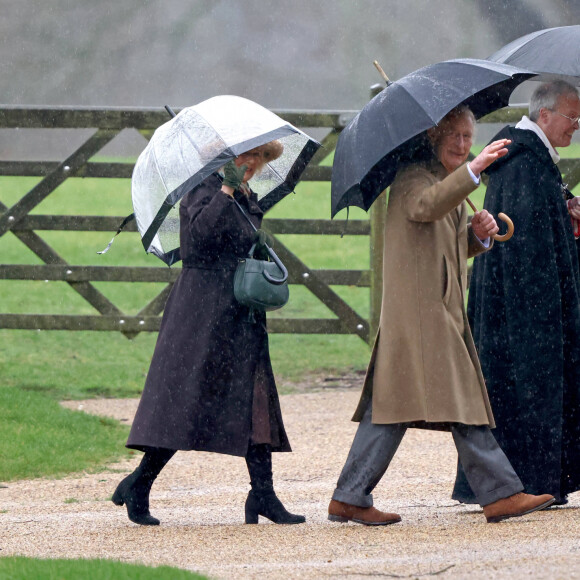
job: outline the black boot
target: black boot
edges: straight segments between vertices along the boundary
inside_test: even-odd
[[[250,444],[246,459],[252,488],[248,495],[245,505],[245,524],[258,524],[259,514],[278,524],[297,524],[305,522],[305,516],[292,514],[286,510],[276,495],[273,488],[272,461],[270,446],[265,444],[257,445]]]
[[[126,505],[129,519],[135,523],[142,525],[159,525],[160,521],[149,513],[149,494],[154,481],[163,468],[175,453],[174,450],[159,448],[151,448],[146,451],[140,464],[134,472],[122,480],[116,489],[112,497],[113,504],[120,506]]]

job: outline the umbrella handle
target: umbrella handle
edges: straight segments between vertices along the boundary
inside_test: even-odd
[[[283,284],[287,281],[288,277],[288,272],[286,268],[274,251],[274,250],[267,245],[265,246],[269,254],[282,273],[282,278],[278,279],[273,277],[266,271],[263,272],[264,277],[271,283],[275,285],[279,285]]]
[[[373,63],[385,82],[388,87],[392,82],[386,74],[380,65],[377,60],[374,60]]]
[[[495,241],[503,242],[507,241],[513,236],[514,230],[514,225],[512,221],[505,213],[501,212],[498,214],[498,218],[503,221],[507,224],[508,229],[506,233],[502,235],[496,233],[493,237]],[[466,200],[474,212],[477,212],[478,210],[471,200],[467,196]]]
[[[505,213],[501,212],[498,214],[498,218],[503,221],[507,224],[508,229],[506,233],[502,235],[496,234],[493,237],[495,241],[504,242],[508,240],[513,236],[514,230],[514,225],[512,221]]]

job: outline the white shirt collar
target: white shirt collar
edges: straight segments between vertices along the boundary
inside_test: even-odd
[[[554,163],[556,164],[560,161],[560,157],[557,152],[551,144],[543,131],[535,122],[531,121],[528,117],[524,115],[520,121],[516,126],[516,128],[524,130],[528,130],[532,131],[538,135],[544,144],[547,148]]]

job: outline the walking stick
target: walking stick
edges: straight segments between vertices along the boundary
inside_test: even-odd
[[[498,213],[498,218],[503,221],[507,224],[508,229],[506,233],[502,235],[498,234],[493,235],[494,240],[496,240],[500,242],[504,242],[508,240],[513,236],[514,230],[514,226],[512,221],[504,212]],[[475,213],[478,210],[471,200],[467,196],[466,200]]]
[[[496,240],[500,242],[504,242],[509,240],[513,236],[514,230],[514,226],[512,221],[504,212],[498,213],[498,218],[503,221],[507,224],[508,229],[506,233],[502,235],[496,234],[492,237]],[[386,74],[376,59],[372,62],[382,77],[388,87],[392,82]],[[478,210],[471,200],[467,196],[466,200],[475,213]]]

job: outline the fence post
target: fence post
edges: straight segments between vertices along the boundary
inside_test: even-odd
[[[370,213],[370,302],[369,329],[369,345],[373,344],[379,327],[381,307],[382,302],[384,237],[383,235],[386,216],[386,193],[384,190],[371,206]],[[370,97],[372,98],[381,92],[385,87],[380,84],[376,84],[370,87]]]

